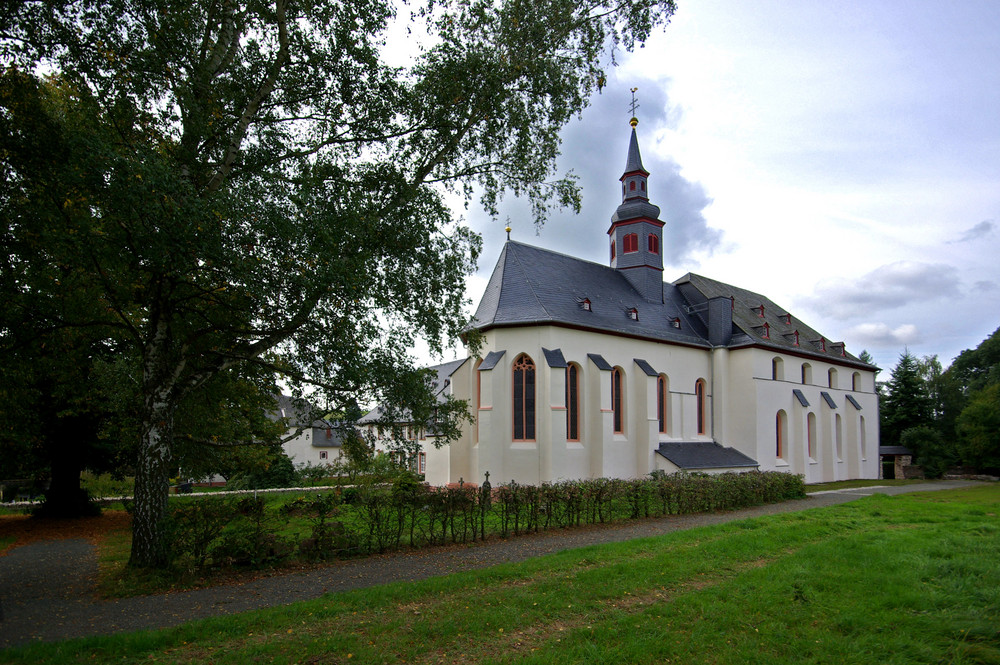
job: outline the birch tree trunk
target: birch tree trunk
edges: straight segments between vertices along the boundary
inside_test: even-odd
[[[161,523],[166,514],[169,484],[169,471],[172,453],[174,417],[177,409],[171,376],[169,357],[170,336],[168,326],[161,323],[155,326],[156,332],[145,350],[143,379],[145,399],[143,405],[142,426],[137,459],[132,530],[133,534],[129,565],[135,567],[163,567],[167,561],[167,548]]]

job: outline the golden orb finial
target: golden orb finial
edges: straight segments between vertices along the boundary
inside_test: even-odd
[[[512,229],[511,229],[510,225],[506,225],[505,229],[507,236],[507,240],[510,240],[510,234]]]
[[[634,116],[630,119],[629,123],[634,130],[638,124],[638,119]]]

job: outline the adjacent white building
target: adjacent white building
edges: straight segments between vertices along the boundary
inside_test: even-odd
[[[648,173],[642,166],[634,122],[622,182],[622,203],[612,216],[608,236],[609,265],[600,265],[538,247],[507,240],[470,327],[483,335],[479,355],[437,367],[441,395],[468,400],[475,422],[458,441],[437,449],[430,437],[423,442],[422,465],[429,483],[482,482],[488,471],[493,482],[536,483],[595,477],[638,477],[655,470],[716,472],[755,469],[801,473],[808,482],[878,477],[878,403],[875,391],[875,367],[850,354],[843,342],[829,340],[779,305],[761,295],[692,273],[664,283],[660,210],[647,199]]]

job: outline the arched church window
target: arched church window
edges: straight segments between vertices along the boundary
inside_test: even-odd
[[[629,184],[629,190],[631,191],[635,191],[636,187],[635,186],[635,181],[631,181]]]
[[[567,428],[567,440],[572,441],[579,441],[579,423],[580,419],[579,406],[580,402],[579,395],[579,368],[576,364],[570,363],[566,370],[566,406]]]
[[[658,427],[659,433],[666,433],[668,425],[667,418],[667,380],[665,376],[661,375],[657,377],[657,405]]]
[[[535,365],[529,356],[523,354],[518,357],[513,366],[513,441],[527,441],[535,439]]]
[[[616,367],[612,370],[612,397],[613,427],[614,433],[623,433],[624,414],[623,411],[624,404],[622,391],[623,385],[623,373],[620,368]]]
[[[776,457],[780,459],[784,459],[787,436],[787,418],[784,410],[779,410],[776,415]]]
[[[700,435],[706,434],[707,421],[706,414],[705,391],[705,380],[699,379],[696,383],[695,389],[697,417],[697,433]]]
[[[650,234],[648,237],[648,250],[650,253],[657,254],[659,253],[659,240],[658,236],[654,234]]]

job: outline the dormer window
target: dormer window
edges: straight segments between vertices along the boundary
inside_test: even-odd
[[[784,315],[784,322],[790,326],[792,322],[791,318],[792,318],[790,313]]]
[[[581,302],[581,308],[585,311],[592,311],[592,305],[590,300],[585,298]]]
[[[765,307],[762,303],[758,308],[754,308],[758,313],[759,318],[764,318],[765,316]]]
[[[628,315],[631,320],[638,321],[638,312],[636,308],[632,308],[628,310]]]
[[[763,331],[762,336],[765,340],[770,338],[769,333],[769,325],[766,321],[763,326]]]
[[[794,340],[794,346],[799,346],[799,333],[797,330],[793,332]]]
[[[673,328],[678,329],[680,329],[681,325],[681,322],[679,318],[676,317],[671,320],[671,324]]]
[[[659,254],[659,240],[658,236],[654,234],[650,234],[648,237],[648,251],[653,254]]]
[[[638,237],[636,233],[629,233],[624,236],[623,241],[623,253],[633,253],[638,251]]]

